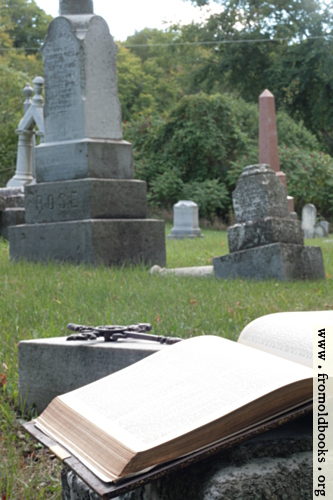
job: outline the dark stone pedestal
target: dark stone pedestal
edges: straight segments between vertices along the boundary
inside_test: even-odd
[[[245,500],[279,499],[290,500],[312,500],[312,415],[307,416],[283,426],[217,455],[144,486],[117,498],[119,500]],[[62,472],[62,500],[100,500],[99,496],[87,487],[83,481],[65,466]]]
[[[213,261],[215,277],[224,279],[233,278],[250,278],[259,280],[268,279],[275,279],[285,281],[290,281],[300,279],[325,279],[325,273],[321,248],[319,247],[306,247],[302,245],[276,243],[231,253],[228,255],[214,258]]]

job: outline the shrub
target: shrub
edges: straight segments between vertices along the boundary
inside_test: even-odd
[[[124,130],[126,139],[133,142],[135,157],[135,177],[144,180],[148,183],[149,200],[151,205],[168,209],[180,199],[191,199],[198,204],[201,216],[210,217],[214,215],[226,216],[230,210],[232,194],[238,178],[245,166],[258,163],[258,107],[232,95],[218,94],[210,96],[200,93],[196,95],[183,97],[171,111],[167,117],[145,117],[132,124],[126,124]],[[312,202],[317,205],[317,210],[327,217],[330,213],[331,198],[330,167],[332,159],[320,153],[318,141],[304,126],[301,122],[296,123],[284,111],[277,113],[277,124],[281,159],[281,168],[287,175],[289,193],[294,196],[297,210],[305,203]],[[316,188],[311,190],[312,179],[316,179]],[[325,193],[325,201],[320,199],[320,193]],[[311,176],[303,175],[311,171]]]

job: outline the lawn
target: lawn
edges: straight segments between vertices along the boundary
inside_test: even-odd
[[[258,282],[238,279],[221,281],[203,278],[150,275],[147,268],[141,267],[120,268],[93,267],[65,264],[37,264],[22,262],[10,263],[8,243],[0,239],[0,269],[1,277],[0,304],[0,500],[43,499],[61,499],[60,464],[21,430],[18,396],[18,370],[17,347],[19,340],[66,335],[66,324],[70,322],[98,325],[105,324],[129,324],[137,322],[150,322],[153,326],[153,333],[186,338],[197,335],[220,335],[236,341],[244,325],[259,316],[280,311],[322,310],[333,309],[333,236],[325,240],[312,240],[305,243],[322,246],[327,279],[323,281],[282,283],[273,280]],[[167,267],[199,266],[212,264],[212,257],[228,253],[226,231],[202,230],[204,238],[193,240],[167,240]],[[167,224],[166,233],[170,233],[171,225]]]

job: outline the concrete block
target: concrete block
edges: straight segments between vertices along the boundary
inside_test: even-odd
[[[83,139],[85,140],[67,141],[50,144],[46,143],[40,145],[35,149],[36,167],[36,177],[37,183],[61,181],[88,178],[113,179],[134,179],[134,173],[132,145],[125,141],[105,140]]]
[[[60,338],[40,339],[20,342],[18,347],[19,365],[19,396],[27,408],[35,407],[38,413],[42,412],[54,397],[76,389],[124,368],[168,346],[153,342],[132,340],[112,342],[106,342],[100,338],[94,341],[75,341],[67,342],[65,337]]]
[[[146,182],[134,180],[88,179],[35,184],[26,187],[25,192],[26,216],[26,224],[91,219],[145,219],[147,214]]]
[[[166,263],[165,234],[164,221],[143,219],[113,219],[97,220],[91,220],[34,224],[28,224],[9,228],[10,256],[12,260],[23,259],[30,261],[46,261],[50,260],[67,261],[97,265],[147,264],[165,267]]]
[[[300,245],[304,245],[303,233],[300,222],[291,218],[285,219],[268,217],[264,219],[237,224],[228,228],[227,232],[228,236],[229,250],[230,253],[273,243],[291,243]]]
[[[276,279],[284,281],[291,281],[297,279],[325,279],[325,273],[321,248],[319,247],[306,247],[298,245],[279,243],[272,244],[241,251],[219,257],[213,258],[214,271],[215,277],[224,279],[240,277],[241,278],[250,278],[259,280],[268,279]]]

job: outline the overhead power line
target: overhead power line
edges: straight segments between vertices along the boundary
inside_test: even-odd
[[[120,44],[127,48],[144,47],[156,47],[179,46],[188,46],[211,45],[234,44],[255,43],[259,43],[280,42],[287,41],[291,42],[295,39],[285,37],[287,38],[274,38],[270,39],[266,38],[262,39],[251,39],[225,40],[207,41],[185,42],[156,43],[138,44],[128,44],[125,42],[121,42],[117,41],[116,43]],[[0,52],[11,51],[31,51],[40,52],[42,49],[35,47],[13,47],[9,48],[0,48]],[[333,35],[327,34],[328,35],[311,36],[307,37],[303,40],[299,41],[302,43],[308,40],[321,39],[333,39]]]
[[[288,41],[290,42],[294,40],[293,38],[276,38],[272,39],[256,39],[222,40],[213,41],[191,42],[182,42],[160,43],[136,44],[128,44],[125,42],[118,42],[127,48],[142,47],[152,47],[175,46],[208,45],[235,44],[244,43],[258,43],[277,42]],[[333,40],[333,35],[322,35],[320,36],[311,36],[301,41],[301,43],[311,39],[317,39],[332,38]]]

